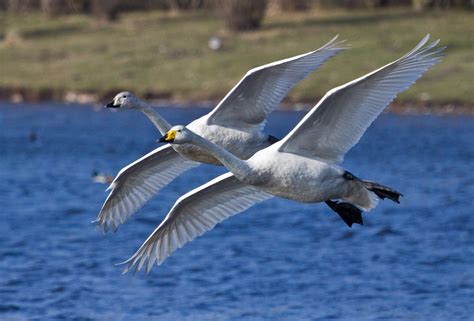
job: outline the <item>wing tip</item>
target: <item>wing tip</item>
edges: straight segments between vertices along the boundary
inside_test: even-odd
[[[122,271],[121,275],[122,274],[123,275],[129,272],[131,268],[135,265],[135,264],[136,263],[131,261],[135,259],[135,254],[128,259],[124,261],[117,263],[114,264],[114,266],[119,266],[126,265]]]
[[[91,224],[95,224],[96,226],[96,230],[98,230],[102,229],[104,235],[105,235],[111,230],[115,233],[118,229],[120,225],[115,223],[114,221],[110,222],[99,216],[95,220],[91,221]]]
[[[346,39],[344,39],[337,41],[340,35],[341,34],[338,34],[320,48],[313,51],[314,52],[316,52],[322,50],[334,50],[338,51],[350,49],[352,48],[350,44],[349,43],[348,44]]]
[[[402,57],[399,59],[403,59],[416,56],[422,58],[431,56],[435,56],[431,58],[438,59],[445,56],[443,55],[437,55],[444,51],[448,46],[437,47],[442,39],[437,39],[428,44],[431,37],[429,33],[423,37],[423,38],[415,47]]]

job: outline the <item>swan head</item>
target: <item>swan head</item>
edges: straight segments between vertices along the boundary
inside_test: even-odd
[[[126,92],[121,92],[116,95],[111,102],[105,105],[106,108],[123,109],[130,109],[135,108],[139,105],[140,101],[139,100],[135,95],[130,92],[124,91]]]
[[[183,144],[192,142],[193,133],[188,129],[184,126],[180,125],[176,125],[171,128],[165,135],[158,140],[159,142],[163,142],[177,144]]]

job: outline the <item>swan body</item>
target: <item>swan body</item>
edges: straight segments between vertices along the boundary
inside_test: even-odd
[[[256,152],[269,146],[274,142],[269,135],[259,131],[255,132],[245,131],[218,125],[207,125],[207,116],[197,119],[190,123],[187,127],[199,135],[220,146],[224,147],[231,153],[242,159],[248,159]],[[184,144],[182,145],[172,145],[173,149],[182,156],[186,158],[197,162],[217,165],[221,165],[220,161],[213,156],[208,152],[197,146],[190,144]]]
[[[377,199],[374,193],[368,190],[360,180],[344,178],[346,171],[336,163],[318,157],[312,158],[282,151],[283,142],[278,142],[267,148],[259,151],[247,160],[239,159],[223,148],[196,134],[186,127],[179,125],[171,128],[170,133],[176,132],[172,141],[173,145],[192,144],[206,150],[220,160],[235,176],[239,180],[247,184],[252,185],[264,192],[284,198],[306,203],[317,203],[332,199],[337,199],[349,202],[364,210],[368,211],[377,205]]]
[[[408,88],[432,66],[438,62],[444,49],[437,47],[439,40],[427,45],[429,38],[428,34],[415,48],[402,57],[364,76],[329,91],[284,139],[258,152],[247,160],[240,159],[223,148],[198,135],[184,126],[174,126],[160,140],[174,145],[193,144],[212,154],[230,171],[180,197],[162,222],[126,263],[125,273],[133,267],[139,271],[146,263],[146,272],[150,270],[154,263],[161,264],[173,251],[207,231],[223,220],[243,211],[257,203],[276,196],[308,203],[325,202],[350,225],[354,223],[362,224],[361,211],[367,211],[375,207],[379,199],[388,198],[398,203],[401,194],[392,189],[376,183],[360,179],[339,166],[346,152],[357,143],[367,128],[394,98],[400,92]]]
[[[239,158],[248,159],[257,151],[266,148],[278,139],[263,132],[267,117],[275,109],[291,88],[330,58],[345,48],[336,36],[321,48],[308,53],[275,62],[250,70],[210,113],[199,118],[188,124],[188,128],[197,134],[222,147]],[[110,186],[111,192],[104,203],[96,220],[97,224],[102,226],[105,232],[111,227],[114,231],[161,189],[182,173],[202,163],[222,165],[217,158],[201,147],[190,144],[168,145],[158,148],[127,166],[120,171]],[[116,95],[111,103],[107,104],[107,108],[128,109],[136,109],[144,113],[164,135],[172,126],[149,105],[129,92],[123,92]]]
[[[247,184],[256,186],[261,190],[272,195],[304,203],[314,203],[323,202],[330,199],[339,199],[354,204],[366,211],[376,206],[378,200],[358,181],[345,179],[344,175],[347,171],[337,164],[328,162],[323,159],[315,159],[287,153],[283,153],[278,150],[281,144],[275,143],[274,145],[258,152],[248,160],[249,170],[243,175],[236,174],[236,178]]]
[[[344,181],[342,178],[344,171],[341,167],[328,163],[323,160],[317,160],[279,152],[276,144],[275,148],[269,148],[255,155],[248,162],[251,169],[245,177],[236,177],[247,184],[253,185],[270,194],[300,202],[309,203],[321,202],[330,199],[343,199],[340,191]]]

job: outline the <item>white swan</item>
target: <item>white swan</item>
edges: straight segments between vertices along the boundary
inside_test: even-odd
[[[281,197],[307,203],[325,202],[348,223],[362,223],[361,210],[367,211],[375,207],[379,199],[389,198],[397,203],[401,194],[379,184],[359,179],[339,166],[348,150],[357,143],[369,125],[401,91],[405,90],[440,59],[443,48],[436,47],[439,40],[427,45],[429,34],[411,51],[399,59],[362,77],[329,91],[321,100],[284,139],[257,153],[248,160],[241,160],[222,148],[197,135],[184,126],[174,126],[161,140],[174,144],[193,144],[208,151],[221,161],[231,172],[222,175],[179,198],[167,216],[130,259],[126,261],[128,265],[124,272],[135,266],[138,271],[146,264],[146,272],[150,270],[155,261],[159,264],[176,249],[212,228],[221,221],[273,196]]]
[[[248,159],[257,151],[267,147],[279,139],[262,132],[267,117],[278,105],[292,87],[337,53],[346,48],[336,41],[337,36],[319,49],[302,55],[275,62],[250,70],[244,77],[209,114],[195,120],[188,125],[194,132],[225,148],[238,157]],[[96,220],[97,225],[102,225],[105,232],[111,227],[115,230],[156,193],[178,176],[201,162],[220,165],[219,161],[206,151],[190,144],[172,146],[166,145],[158,148],[122,169],[109,187],[111,191],[101,209]],[[125,92],[117,95],[107,107],[124,109],[135,108],[146,114],[163,135],[172,127],[153,108],[130,93]]]

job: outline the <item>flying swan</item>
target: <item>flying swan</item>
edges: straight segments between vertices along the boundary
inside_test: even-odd
[[[192,131],[221,146],[240,158],[247,159],[257,151],[267,147],[279,140],[262,131],[268,116],[278,105],[295,84],[306,77],[330,58],[347,47],[342,45],[343,41],[336,41],[338,35],[318,50],[258,67],[249,71],[241,80],[210,113],[191,122],[188,126]],[[111,226],[114,231],[161,189],[182,173],[202,163],[221,165],[219,160],[206,151],[191,144],[177,145],[172,146],[168,144],[154,150],[120,170],[110,187],[111,191],[101,209],[95,221],[98,226],[102,225],[105,233]],[[142,111],[155,125],[163,136],[172,126],[147,104],[128,92],[121,92],[106,107],[112,108],[129,109],[133,108]]]
[[[135,254],[124,263],[128,264],[123,273],[134,267],[137,272],[145,265],[147,274],[155,262],[159,265],[174,251],[193,239],[211,229],[221,221],[245,210],[257,203],[275,196],[306,203],[328,202],[329,206],[349,223],[362,223],[361,211],[368,211],[376,206],[379,199],[388,198],[398,203],[401,194],[391,188],[360,179],[339,166],[348,150],[357,143],[367,128],[394,98],[413,84],[422,74],[439,61],[443,48],[437,47],[439,40],[427,45],[429,38],[428,34],[415,48],[399,59],[362,77],[329,91],[284,139],[258,152],[247,160],[242,160],[184,126],[174,126],[160,141],[169,142],[173,145],[192,144],[206,150],[221,162],[232,173],[226,173],[180,197],[162,222],[141,246]]]

